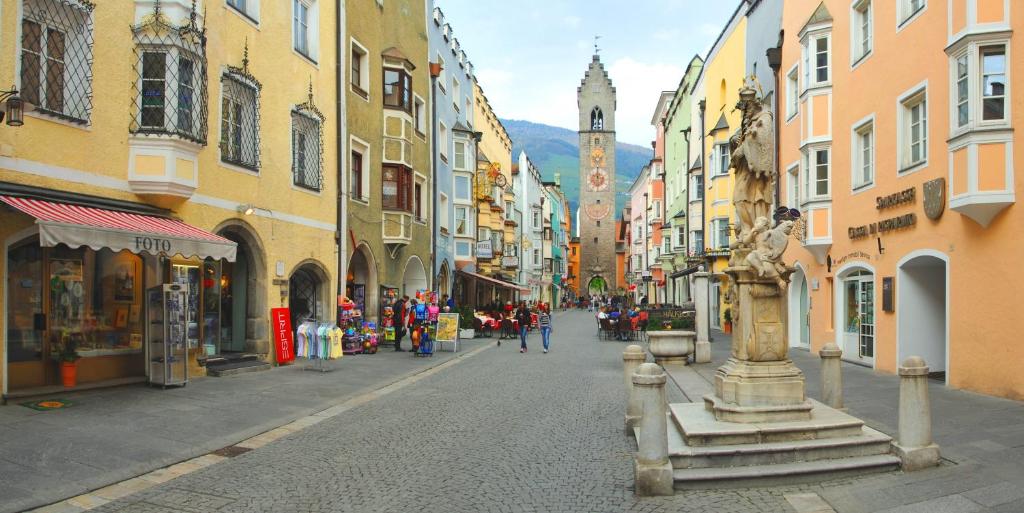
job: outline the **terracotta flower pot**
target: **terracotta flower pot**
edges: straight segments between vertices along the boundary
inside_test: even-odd
[[[77,382],[77,366],[76,362],[61,362],[61,369],[62,383],[65,388],[72,388],[76,386]]]

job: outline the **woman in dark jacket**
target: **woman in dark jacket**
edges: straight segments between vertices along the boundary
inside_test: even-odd
[[[521,347],[520,352],[523,353],[527,352],[527,337],[528,329],[531,324],[531,313],[526,304],[521,302],[515,316],[519,324],[519,328],[521,341]]]

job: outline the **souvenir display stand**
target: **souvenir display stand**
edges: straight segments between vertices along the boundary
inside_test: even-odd
[[[365,322],[361,311],[349,298],[342,298],[339,305],[339,326],[344,332],[342,342],[344,354],[375,354],[378,349],[377,325],[373,322]]]
[[[188,313],[188,285],[176,284],[165,284],[148,289],[147,296],[148,303],[146,327],[149,365],[149,383],[163,387],[172,386],[185,386],[188,380],[187,338],[190,319]]]

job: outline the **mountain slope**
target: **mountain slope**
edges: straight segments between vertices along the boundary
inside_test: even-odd
[[[555,172],[560,173],[562,188],[570,202],[574,214],[578,204],[580,187],[578,133],[571,130],[527,121],[501,119],[513,142],[513,162],[517,161],[519,153],[525,150],[532,161],[540,170],[545,181],[553,181]],[[619,142],[616,146],[616,217],[628,199],[627,190],[653,156],[653,150],[640,146]]]

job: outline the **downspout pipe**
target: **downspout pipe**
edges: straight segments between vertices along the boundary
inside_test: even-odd
[[[708,235],[707,231],[706,208],[707,175],[706,148],[706,122],[705,118],[706,112],[706,99],[701,99],[698,104],[700,114],[701,154],[701,174],[702,178],[701,205],[702,243],[706,249]],[[704,259],[707,266],[707,271],[712,271],[711,260],[705,253]],[[705,322],[710,326],[710,308],[707,308],[707,318]],[[710,290],[708,290],[707,296],[710,302]],[[707,287],[710,288],[710,280],[707,280]],[[705,249],[701,247],[701,252]]]
[[[432,196],[431,243],[431,288],[435,293],[439,290],[437,261],[439,228],[438,220],[439,218],[438,193],[438,144],[436,130],[438,124],[437,101],[437,79],[444,68],[438,63],[431,62],[429,68],[431,79],[431,96],[432,124],[430,129],[432,145],[432,172],[431,177],[433,198]]]
[[[345,0],[335,0],[335,12],[336,63],[335,72],[336,112],[335,111],[336,132],[337,204],[337,216],[336,220],[337,230],[335,236],[338,248],[338,282],[337,297],[345,294],[348,271],[347,206],[348,206],[347,195],[348,186],[345,172],[347,161],[345,139],[347,138],[346,109],[347,92],[345,86],[343,71],[349,69],[343,64],[346,53],[344,49],[345,33],[345,15],[346,11]]]
[[[779,149],[781,124],[779,112],[780,100],[779,102],[780,73],[782,61],[782,46],[784,31],[780,31],[778,46],[774,48],[769,48],[766,52],[768,63],[773,72],[774,85],[773,102],[774,139],[775,151],[773,156],[776,180],[774,191],[774,208],[781,206],[781,186],[780,153]]]

